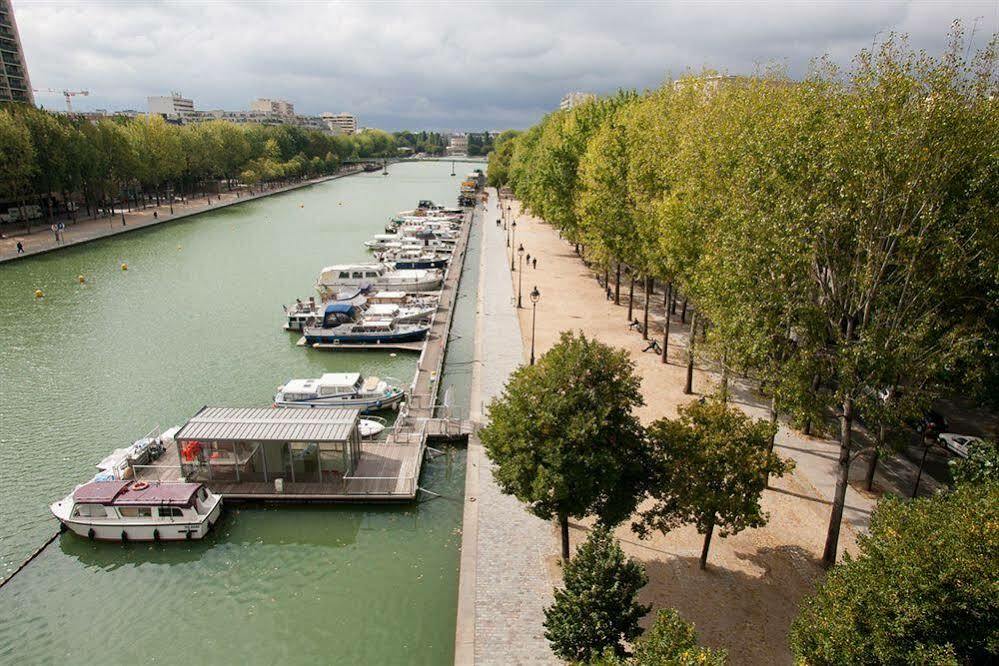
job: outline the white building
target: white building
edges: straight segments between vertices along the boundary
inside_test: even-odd
[[[352,114],[344,112],[337,114],[326,112],[320,116],[330,130],[334,132],[349,135],[357,134],[357,118]]]
[[[195,115],[195,112],[193,100],[182,97],[181,93],[177,92],[172,92],[170,96],[151,96],[147,98],[149,114],[158,114],[170,119],[184,120]]]
[[[294,116],[294,104],[286,100],[282,100],[262,98],[258,98],[252,102],[250,107],[251,111],[267,114],[272,114],[282,116]]]
[[[447,153],[450,155],[467,155],[468,151],[468,134],[462,133],[452,133],[449,138]]]
[[[587,102],[595,100],[596,96],[592,93],[580,92],[570,92],[563,97],[560,103],[560,110],[570,110]]]

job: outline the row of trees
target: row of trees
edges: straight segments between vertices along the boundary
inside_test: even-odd
[[[413,153],[421,153],[429,155],[443,155],[446,150],[448,141],[446,136],[439,132],[433,132],[423,131],[419,132],[401,131],[392,133],[397,147],[401,148],[405,147],[411,149]]]
[[[569,519],[595,516],[602,525],[613,526],[634,517],[632,528],[641,538],[691,523],[704,537],[700,566],[705,568],[711,540],[716,528],[724,536],[764,525],[768,517],[759,504],[770,475],[782,476],[790,466],[770,450],[774,426],[753,420],[713,398],[681,407],[679,419],[662,419],[644,428],[633,412],[643,404],[639,380],[628,354],[582,335],[564,331],[559,341],[533,365],[523,366],[512,374],[502,394],[489,406],[490,422],[481,432],[481,439],[495,467],[495,477],[502,490],[519,498],[537,516],[559,521],[563,560],[569,560]],[[636,513],[640,501],[651,499]]]
[[[137,206],[154,199],[158,204],[167,192],[191,195],[217,188],[219,181],[231,186],[237,180],[249,185],[265,182],[334,173],[344,159],[396,154],[393,136],[375,129],[351,136],[338,136],[291,126],[238,125],[221,120],[183,126],[167,123],[160,116],[100,119],[95,124],[81,118],[51,113],[21,104],[10,104],[0,109],[0,198],[18,206],[38,201],[51,220],[58,204],[78,203],[91,212],[111,209],[116,205]]]
[[[888,454],[891,442],[941,394],[980,390],[999,375],[999,174],[995,157],[999,138],[997,39],[967,58],[961,25],[955,24],[949,49],[938,59],[910,49],[904,38],[889,36],[876,52],[861,51],[848,72],[820,60],[805,81],[792,81],[779,71],[751,77],[690,76],[643,95],[625,92],[553,114],[491,154],[490,175],[496,185],[508,184],[530,211],[550,223],[606,271],[628,269],[633,279],[662,282],[669,302],[679,294],[693,308],[687,390],[691,392],[695,331],[705,334],[697,349],[720,367],[723,378],[736,371],[754,376],[771,399],[772,422],[781,411],[807,430],[831,413],[839,418],[840,462],[824,555],[827,564],[835,562],[850,464],[859,453],[853,439],[858,416],[874,434],[871,449]]]

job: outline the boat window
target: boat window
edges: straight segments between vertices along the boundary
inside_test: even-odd
[[[140,506],[136,507],[130,506],[126,506],[122,507],[119,507],[119,512],[122,517],[129,518],[133,518],[152,517],[152,508]]]
[[[94,517],[98,518],[107,516],[107,512],[104,506],[92,504],[81,504],[76,506],[73,512],[73,517]]]
[[[339,273],[339,278],[348,278],[351,276],[350,275],[349,271],[343,271]]]
[[[352,275],[353,278],[359,278],[357,279],[363,278],[363,272],[359,271],[355,271]]]
[[[203,501],[207,500],[207,492],[206,490],[203,486],[198,492],[198,498]]]
[[[370,271],[366,273],[366,277],[378,277],[378,273],[376,272]]]
[[[184,512],[178,507],[158,507],[158,513],[159,517],[164,517],[168,518],[173,517],[182,517]]]

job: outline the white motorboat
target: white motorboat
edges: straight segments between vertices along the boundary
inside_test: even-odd
[[[328,297],[345,288],[356,288],[370,283],[374,288],[411,291],[432,291],[440,288],[443,280],[442,271],[434,269],[396,269],[380,263],[365,263],[361,264],[340,264],[323,268],[318,278],[316,287],[322,297]]]
[[[376,377],[364,377],[359,373],[327,373],[316,379],[292,379],[279,388],[273,402],[276,407],[309,408],[335,407],[340,408],[358,408],[364,413],[392,408],[397,409],[405,394],[403,389]]]
[[[93,481],[77,487],[69,496],[49,506],[53,515],[68,529],[81,536],[95,540],[118,541],[167,541],[201,539],[219,519],[222,507],[222,496],[210,492],[203,484],[119,479],[107,481]]]
[[[386,429],[387,424],[385,420],[381,418],[372,416],[367,416],[358,420],[358,432],[363,439],[368,439],[376,437]]]

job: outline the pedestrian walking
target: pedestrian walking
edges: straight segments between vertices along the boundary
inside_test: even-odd
[[[532,265],[534,270],[536,270],[537,266],[537,260],[536,256],[533,260],[533,264]]]
[[[154,219],[158,219],[158,212],[156,211],[154,211],[153,214]]]
[[[49,227],[52,232],[54,236],[55,241],[58,243],[59,237],[57,227],[54,223]]]
[[[22,241],[17,241],[16,246],[17,254],[19,255],[24,253],[24,247]]]
[[[526,255],[526,259],[529,266],[531,263],[531,255],[529,253]]]

